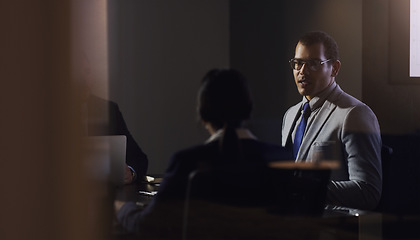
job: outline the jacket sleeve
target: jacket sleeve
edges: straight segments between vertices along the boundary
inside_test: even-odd
[[[381,197],[382,183],[381,149],[382,143],[380,133],[379,124],[376,117],[369,107],[365,105],[359,105],[352,108],[347,114],[342,127],[341,138],[343,146],[343,153],[347,161],[349,177],[349,181],[332,181],[328,187],[329,189],[327,197],[327,201],[331,204],[340,203],[340,205],[369,210],[375,209]]]
[[[144,153],[135,140],[128,129],[125,121],[123,117],[121,112],[115,103],[115,118],[117,129],[117,133],[123,135],[127,136],[126,164],[134,170],[136,174],[136,179],[135,181],[139,183],[147,173],[148,163],[148,159],[146,154]]]

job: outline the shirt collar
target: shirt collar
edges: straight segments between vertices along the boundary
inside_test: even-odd
[[[239,128],[235,130],[239,139],[257,139],[255,135],[254,135],[247,129],[243,128]],[[211,143],[209,142],[215,141],[222,137],[224,130],[222,129],[220,129],[212,135],[206,142],[207,143]]]

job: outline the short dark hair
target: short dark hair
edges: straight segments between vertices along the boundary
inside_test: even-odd
[[[253,105],[250,92],[245,78],[239,71],[232,69],[211,69],[203,78],[202,83],[198,93],[198,112],[201,119],[212,124],[212,126],[218,129],[223,128],[227,123],[233,127],[240,127],[243,121],[249,119],[252,111]]]
[[[338,60],[339,60],[339,53],[338,46],[335,40],[328,34],[322,31],[313,31],[305,34],[299,39],[299,43],[306,46],[312,46],[310,45],[321,43],[325,47],[325,51],[324,53],[327,59]]]

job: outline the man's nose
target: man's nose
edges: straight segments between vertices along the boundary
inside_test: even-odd
[[[308,74],[309,73],[309,69],[307,65],[305,64],[307,63],[303,63],[301,69],[299,71],[300,74]]]

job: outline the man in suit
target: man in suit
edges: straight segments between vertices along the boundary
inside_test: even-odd
[[[138,145],[128,129],[122,114],[118,106],[115,102],[100,98],[90,93],[86,101],[82,106],[86,112],[86,119],[85,130],[88,136],[124,135],[127,137],[126,158],[126,169],[124,177],[124,183],[128,184],[131,183],[140,183],[146,174],[148,166],[148,160],[147,156]]]
[[[335,81],[341,66],[339,59],[338,47],[334,39],[324,32],[310,32],[301,37],[295,49],[295,56],[290,61],[299,94],[303,96],[302,101],[288,109],[283,118],[282,131],[282,145],[294,150],[295,161],[315,161],[319,153],[317,149],[322,149],[325,158],[339,160],[340,168],[332,171],[331,178],[327,194],[327,203],[337,205],[362,209],[374,209],[380,200],[382,185],[381,146],[380,128],[376,116],[368,106],[343,91]],[[298,130],[301,121],[306,121],[306,128]],[[303,134],[301,140],[295,138],[301,130]],[[303,111],[306,102],[308,107]]]
[[[126,156],[126,167],[124,177],[124,184],[136,183],[140,183],[146,174],[148,166],[148,159],[146,155],[139,146],[129,131],[120,109],[116,103],[96,96],[92,92],[92,80],[90,63],[86,54],[82,51],[76,51],[73,64],[74,66],[73,72],[75,81],[75,98],[81,107],[80,117],[82,122],[81,127],[82,131],[81,135],[86,136],[97,136],[120,135],[125,135],[127,139]]]

